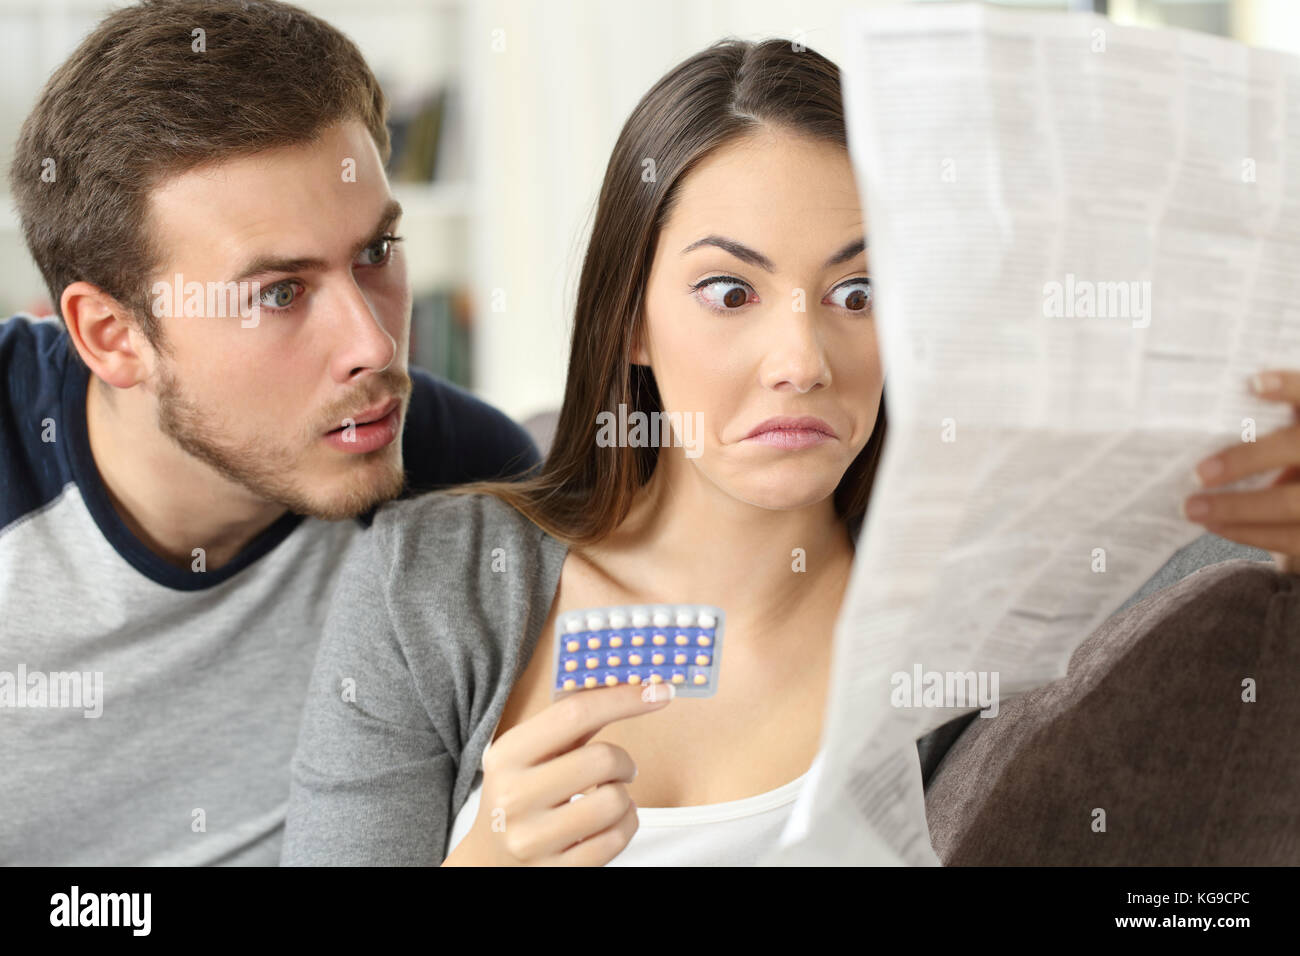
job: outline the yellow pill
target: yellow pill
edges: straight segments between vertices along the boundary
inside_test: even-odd
[[[675,643],[679,645],[684,645],[688,644],[689,640],[688,635],[678,633],[675,638]]]
[[[697,674],[694,678],[694,683],[698,685],[706,683],[707,679],[706,675],[701,674]]]
[[[629,662],[631,665],[638,666],[642,663],[642,658],[640,654],[634,653],[629,655]]]
[[[674,655],[674,664],[681,665],[686,663],[687,659],[686,655],[680,652]]]
[[[610,674],[605,679],[605,685],[610,686],[615,685],[619,683],[617,676]]]
[[[566,650],[570,652],[575,652],[579,649],[580,645],[578,641],[574,640],[569,640],[566,645]]]
[[[589,638],[587,644],[589,649],[598,649],[600,645],[600,641],[599,638]]]
[[[634,685],[639,685],[642,679],[637,675],[633,674],[628,677],[628,683]]]
[[[666,643],[666,639],[665,635],[661,634],[655,634],[653,637],[653,643],[657,645],[662,645]]]
[[[576,689],[576,681],[571,678],[565,680],[563,686],[565,690],[572,690]]]
[[[607,659],[607,666],[614,667],[620,666],[621,658],[617,655],[610,655]]]
[[[615,636],[616,637],[611,637],[609,642],[610,646],[614,648],[618,648],[622,646],[622,638]]]
[[[586,661],[587,667],[589,669],[595,668],[599,666],[599,659],[596,657],[588,657]]]
[[[709,646],[711,642],[710,638],[704,635],[700,635],[697,639],[698,646]]]
[[[663,653],[655,653],[651,659],[653,664],[658,665],[663,664],[665,659]]]
[[[566,671],[573,671],[577,669],[577,661],[573,660],[570,660],[565,662],[564,666]]]
[[[681,683],[685,681],[685,676],[679,673],[672,676],[672,682],[676,684]]]
[[[632,638],[632,642],[633,646],[642,646],[644,643],[644,635],[634,635]]]
[[[654,674],[649,677],[650,682],[656,684],[662,682],[662,678],[659,674]]]
[[[593,688],[597,686],[597,678],[593,676],[589,676],[585,679],[584,684],[586,688]]]
[[[709,663],[709,659],[707,655],[703,654],[698,654],[696,658],[696,664],[700,666],[707,666]]]

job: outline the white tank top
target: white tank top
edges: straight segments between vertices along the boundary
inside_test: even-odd
[[[656,808],[637,807],[638,829],[622,852],[606,865],[615,866],[751,866],[773,849],[789,818],[792,807],[813,768],[801,776],[773,790],[735,801],[682,807]],[[459,844],[478,816],[483,776],[479,773],[476,784],[454,821],[448,845],[448,854]]]

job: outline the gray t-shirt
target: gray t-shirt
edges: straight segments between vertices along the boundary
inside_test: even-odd
[[[291,788],[282,859],[283,865],[436,865],[444,859],[452,823],[481,775],[481,759],[517,678],[527,666],[553,602],[567,548],[498,499],[484,496],[434,494],[383,506],[361,545],[349,553],[326,623],[308,693],[298,747],[291,765]],[[1165,585],[1211,561],[1252,555],[1251,549],[1213,547],[1216,539],[1206,534],[1199,545],[1184,551]],[[918,742],[923,766],[936,764],[955,737],[949,724]]]

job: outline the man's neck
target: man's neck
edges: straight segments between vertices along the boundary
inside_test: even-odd
[[[86,404],[87,433],[92,456],[113,507],[131,532],[155,554],[174,565],[190,570],[200,558],[195,549],[202,549],[203,568],[213,572],[236,557],[240,551],[286,511],[285,507],[256,498],[186,452],[156,428],[156,411],[140,388],[116,392],[115,401],[108,400],[109,387],[90,373]]]

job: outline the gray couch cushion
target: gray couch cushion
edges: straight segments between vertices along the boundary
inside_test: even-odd
[[[1300,863],[1300,578],[1254,561],[1234,560],[1206,567],[1105,621],[1073,654],[1066,677],[1002,704],[997,718],[974,720],[944,757],[925,792],[933,848],[945,865],[1259,865]],[[1255,679],[1257,702],[1243,703],[1243,679]],[[1094,809],[1105,810],[1105,832],[1093,832]]]

